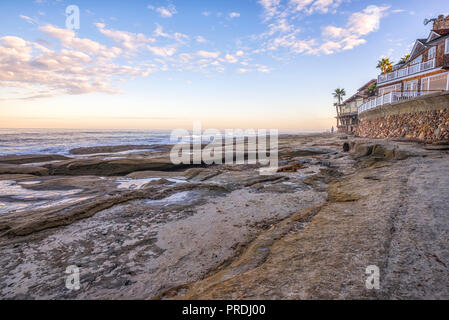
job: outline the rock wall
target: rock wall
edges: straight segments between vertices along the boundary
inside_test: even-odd
[[[449,108],[444,109],[424,111],[412,113],[393,114],[387,115],[372,119],[367,119],[360,121],[359,125],[356,132],[360,137],[383,138],[414,138],[430,142],[449,139]]]
[[[418,139],[430,142],[449,139],[449,91],[431,94],[419,97],[415,99],[402,101],[377,107],[359,114],[359,125],[356,130],[356,134],[362,137],[377,138],[403,138]]]

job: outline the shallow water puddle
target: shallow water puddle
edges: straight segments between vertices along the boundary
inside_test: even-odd
[[[20,185],[32,185],[39,184],[42,182],[38,181],[25,181],[23,182],[19,182]]]
[[[23,188],[20,184],[27,184],[23,183],[17,184],[17,182],[12,180],[0,180],[0,195],[17,199],[37,199],[46,199],[62,197],[73,195],[79,193],[84,190],[81,189],[61,190],[35,190]]]
[[[157,205],[161,205],[166,206],[172,204],[191,202],[197,199],[195,198],[198,198],[194,196],[192,191],[183,191],[171,195],[165,198],[158,200],[146,200],[147,205],[148,204]]]
[[[76,197],[70,197],[83,191],[82,189],[62,190],[33,190],[22,187],[21,185],[32,185],[40,183],[39,181],[20,182],[20,184],[12,180],[0,180],[0,196],[4,198],[10,198],[5,200],[0,200],[0,214],[26,210],[32,210],[73,203],[87,199],[88,198]]]
[[[157,181],[163,179],[159,177],[153,177],[151,178],[134,179],[126,178],[120,178],[115,181],[119,183],[118,186],[119,189],[123,189],[136,190],[141,188],[146,184],[152,181]],[[168,181],[176,183],[184,183],[187,181],[178,179],[170,178],[166,178]]]

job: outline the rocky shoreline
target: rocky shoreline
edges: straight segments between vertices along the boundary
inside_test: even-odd
[[[449,179],[446,174],[449,167],[449,155],[443,146],[428,146],[413,142],[377,140],[325,134],[281,136],[279,142],[280,169],[274,176],[259,175],[259,165],[175,165],[168,159],[169,146],[134,146],[82,148],[73,151],[73,156],[42,155],[0,157],[0,228],[0,298],[7,299],[336,299],[376,299],[449,298],[448,266],[449,262]],[[365,267],[376,264],[381,269],[381,289],[368,291],[365,286]],[[81,290],[71,291],[65,288],[65,268],[73,264],[80,268]]]

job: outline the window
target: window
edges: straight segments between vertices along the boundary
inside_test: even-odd
[[[411,65],[414,65],[422,62],[422,55],[418,57],[411,62]]]
[[[397,84],[395,85],[394,85],[386,87],[379,89],[379,96],[385,95],[390,93],[391,92],[400,92],[401,90],[401,84]]]
[[[436,52],[436,47],[431,47],[428,52],[428,58],[429,60],[435,58]]]
[[[449,38],[445,40],[445,54],[448,54],[449,52]]]
[[[436,92],[441,91],[448,90],[448,73],[443,73],[445,74],[441,74],[425,78],[422,79],[421,88],[423,92],[423,94]]]

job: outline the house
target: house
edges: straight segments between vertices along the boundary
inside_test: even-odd
[[[371,94],[368,90],[369,86],[376,85],[377,80],[373,79],[368,82],[358,89],[356,93],[349,98],[344,101],[340,106],[339,111],[337,118],[337,127],[339,132],[350,133],[354,131],[358,124],[358,109],[370,98]]]
[[[429,20],[434,22],[433,27],[428,37],[424,39],[417,39],[407,60],[394,66],[390,72],[379,75],[377,83],[378,91],[377,97],[371,99],[362,105],[359,109],[359,113],[380,105],[389,104],[399,101],[414,98],[423,95],[445,91],[449,90],[449,16],[445,17],[441,15],[436,19]]]

